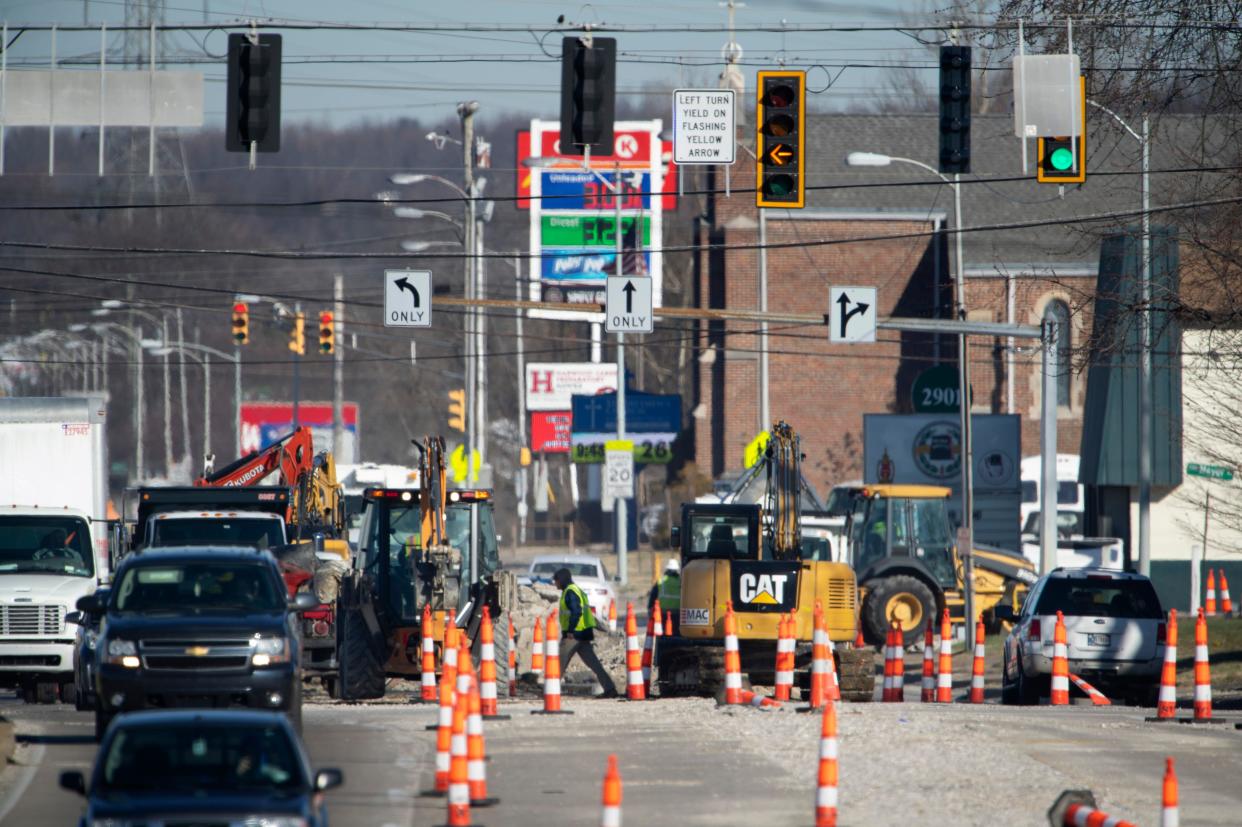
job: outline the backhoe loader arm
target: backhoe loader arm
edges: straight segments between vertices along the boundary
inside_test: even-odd
[[[312,468],[313,443],[310,428],[298,427],[262,451],[254,452],[209,475],[205,475],[194,482],[197,487],[232,487],[256,485],[276,471],[280,471],[280,484],[288,486],[294,486],[303,475],[310,472]]]

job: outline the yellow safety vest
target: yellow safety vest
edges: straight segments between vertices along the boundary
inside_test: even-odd
[[[680,575],[666,574],[659,583],[658,596],[658,601],[662,611],[676,611],[680,609]]]
[[[562,593],[559,605],[559,619],[562,632],[578,632],[596,628],[596,621],[585,593],[576,583],[570,583]],[[570,591],[574,592],[580,600],[581,612],[578,622],[575,628],[571,630],[569,626],[570,614],[565,597]]]

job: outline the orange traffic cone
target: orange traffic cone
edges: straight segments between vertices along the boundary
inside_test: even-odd
[[[1215,579],[1215,572],[1210,568],[1208,571],[1206,587],[1206,596],[1204,606],[1204,613],[1209,617],[1214,617],[1217,612],[1217,605]]]
[[[835,654],[835,647],[828,629],[826,615],[823,615],[823,636],[827,653],[825,664],[827,676],[824,680],[826,691],[826,700],[838,703],[841,699],[839,677],[836,669]]]
[[[553,609],[547,619],[547,637],[545,642],[546,670],[544,688],[544,710],[533,710],[531,714],[573,714],[572,711],[561,709],[561,668],[559,655],[558,618],[557,610]]]
[[[456,627],[454,616],[450,610],[446,620],[442,645],[443,660],[442,667],[441,681],[448,684],[455,692],[458,662],[459,632]]]
[[[973,704],[984,704],[984,678],[985,660],[984,625],[980,614],[975,627],[974,644],[974,655],[969,702]]]
[[[828,697],[828,689],[830,678],[831,656],[829,650],[830,637],[827,631],[826,620],[820,601],[816,601],[813,615],[814,623],[812,641],[812,669],[810,677],[809,710],[817,709],[823,705]]]
[[[470,803],[472,807],[487,807],[499,803],[499,799],[487,795],[485,742],[484,738],[482,706],[479,683],[472,679],[468,696],[467,739],[468,779]]]
[[[904,651],[904,633],[899,622],[893,621],[893,701],[899,703],[904,701],[904,676],[905,672]]]
[[[627,609],[625,625],[626,642],[627,700],[646,700],[646,694],[641,663],[642,654],[639,648],[637,630],[637,623],[632,602],[627,602]]]
[[[816,827],[836,827],[837,821],[838,793],[838,730],[835,703],[825,703],[823,712],[819,756],[818,779],[816,795]]]
[[[1111,701],[1092,685],[1073,673],[1068,673],[1069,680],[1082,691],[1085,693],[1095,706],[1104,706],[1111,705]]]
[[[517,696],[517,654],[516,641],[514,627],[511,612],[507,614],[508,625],[508,695],[512,698]]]
[[[441,796],[447,793],[450,781],[452,728],[454,711],[454,689],[448,682],[441,682],[439,689],[439,720],[437,732],[434,784],[433,789],[424,791],[422,796]]]
[[[949,615],[948,609],[944,609],[941,620],[941,635],[938,670],[936,703],[952,703],[952,625]]]
[[[1170,720],[1175,718],[1176,710],[1177,648],[1178,643],[1177,618],[1177,612],[1172,608],[1169,612],[1166,630],[1166,643],[1158,699],[1156,719]]]
[[[780,701],[788,701],[791,696],[796,653],[796,649],[793,631],[794,619],[791,612],[788,616],[782,616],[779,623],[775,670],[774,698]]]
[[[861,649],[865,647],[865,642],[861,622],[856,622],[857,631],[853,646],[856,649]]]
[[[1068,804],[1064,814],[1063,824],[1072,826],[1083,825],[1087,827],[1138,827],[1132,822],[1117,818],[1086,803],[1077,802]]]
[[[537,616],[534,622],[531,662],[531,670],[538,677],[542,679],[545,667],[544,648],[544,637],[543,618]]]
[[[1054,631],[1054,642],[1050,691],[1050,705],[1069,705],[1069,683],[1067,635],[1062,611],[1058,611]]]
[[[883,675],[881,701],[886,703],[893,702],[893,684],[894,666],[892,654],[893,642],[893,630],[891,625],[886,631],[883,652]]]
[[[421,624],[422,629],[421,684],[420,702],[433,702],[437,700],[435,665],[435,652],[432,615],[430,604],[425,604]]]
[[[456,698],[453,715],[451,761],[449,777],[447,822],[446,827],[471,827],[470,809],[470,798],[466,725],[468,714],[468,697],[459,693]]]
[[[457,676],[455,688],[458,695],[468,695],[470,690],[470,681],[476,677],[469,645],[464,635],[461,635],[457,656]]]
[[[510,716],[498,714],[497,672],[495,659],[494,630],[490,614],[490,608],[484,605],[479,633],[480,640],[479,692],[482,705],[482,715],[489,720],[507,720]]]
[[[1220,609],[1222,614],[1227,617],[1232,616],[1233,610],[1233,606],[1229,592],[1228,583],[1224,570],[1222,568],[1219,573],[1220,589],[1220,598],[1221,602]]]
[[[730,705],[741,704],[741,694],[742,688],[739,645],[738,641],[736,619],[734,614],[732,600],[726,602],[726,613],[724,625],[725,643],[724,661],[725,675],[725,703]]]
[[[1194,691],[1194,706],[1193,715],[1195,722],[1212,719],[1212,708],[1211,685],[1207,627],[1204,608],[1200,608],[1196,622],[1195,632]]]
[[[608,615],[607,617],[609,633],[611,635],[615,635],[617,631],[617,616],[616,601],[612,600],[609,604]]]
[[[662,635],[662,620],[659,602],[653,604],[652,611],[648,618],[642,658],[642,669],[645,693],[650,697],[650,683],[655,654],[655,639]]]
[[[935,655],[932,621],[929,617],[925,630],[924,651],[922,673],[921,696],[921,702],[926,703],[934,702],[936,693]]]
[[[608,765],[603,782],[601,827],[622,827],[622,782],[617,766],[617,756],[611,753],[608,757]]]
[[[1166,756],[1166,768],[1162,788],[1162,806],[1160,827],[1179,827],[1178,783],[1174,767],[1174,759]]]
[[[766,709],[778,709],[782,707],[782,703],[778,700],[762,696],[750,690],[741,690],[740,696],[742,705],[749,705],[757,708]]]

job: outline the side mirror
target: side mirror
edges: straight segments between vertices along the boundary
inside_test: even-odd
[[[318,598],[313,593],[307,592],[299,592],[295,596],[289,603],[289,607],[290,611],[303,612],[314,609],[320,605]]]
[[[81,625],[83,622],[84,613],[80,611],[73,611],[66,614],[63,621],[67,624]]]
[[[314,785],[316,791],[326,791],[343,785],[344,778],[342,770],[334,768],[327,768],[316,771]]]
[[[1013,607],[1008,605],[998,604],[992,610],[995,617],[999,620],[1009,622],[1015,622],[1018,617]]]
[[[89,614],[92,613],[102,613],[104,605],[97,594],[89,594],[78,599],[75,604],[75,608],[80,612]]]
[[[86,794],[86,783],[84,774],[80,771],[74,770],[63,770],[59,776],[59,786],[63,789],[85,796]]]
[[[675,525],[670,527],[670,548],[676,550],[680,550],[681,544],[681,533],[680,526]]]

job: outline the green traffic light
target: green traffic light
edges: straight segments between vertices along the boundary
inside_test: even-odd
[[[1053,151],[1049,157],[1050,166],[1057,171],[1066,171],[1071,169],[1073,165],[1073,153],[1069,148],[1063,147],[1058,147]]]

